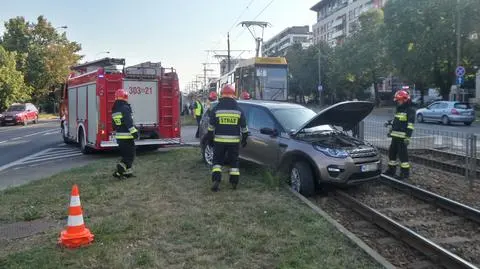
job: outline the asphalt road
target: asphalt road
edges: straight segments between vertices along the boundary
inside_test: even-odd
[[[0,127],[0,167],[22,158],[58,144],[62,142],[60,134],[59,123],[55,121],[56,122],[42,122],[38,124],[26,126],[27,127],[19,126],[12,126]]]
[[[64,145],[61,135],[58,121],[50,121],[28,126],[14,126],[0,127],[0,190],[8,187],[21,185],[32,181],[41,179],[58,173],[67,170],[85,165],[98,159],[113,158],[118,158],[118,153],[114,152],[101,152],[88,155],[83,155],[76,145]],[[187,126],[182,129],[182,139],[185,144],[193,145],[198,144],[198,139],[194,138],[196,127],[191,126]]]

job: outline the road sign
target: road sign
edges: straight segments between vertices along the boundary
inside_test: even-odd
[[[456,80],[456,84],[459,85],[463,85],[464,79],[463,77],[457,76]]]
[[[462,66],[458,66],[455,71],[455,72],[458,78],[459,77],[463,77],[465,74],[465,68]]]
[[[320,93],[323,89],[323,86],[322,85],[318,85],[318,88],[317,88]]]

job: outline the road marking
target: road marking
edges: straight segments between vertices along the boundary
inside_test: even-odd
[[[58,133],[58,130],[56,129],[50,129],[42,131],[41,131],[19,137],[17,137],[9,139],[2,141],[0,141],[0,145],[1,144],[12,141],[19,140],[23,138],[25,138],[41,134],[53,134]],[[56,131],[53,131],[54,130]]]
[[[45,122],[43,123],[39,123],[34,125],[20,126],[12,126],[4,127],[0,128],[0,133],[4,133],[12,130],[29,129],[37,127],[42,127],[40,126],[45,125],[49,123],[50,122]]]
[[[4,165],[2,166],[0,166],[0,172],[9,168],[17,165],[22,163],[24,161],[30,158],[33,158],[42,154],[49,151],[51,149],[49,148],[33,154],[29,155],[25,157],[12,162]]]
[[[60,148],[56,147],[54,148],[48,148],[39,152],[30,155],[0,167],[0,172],[9,168],[14,167],[14,170],[17,170],[24,166],[28,166],[33,167],[32,165],[38,166],[45,162],[62,159],[71,159],[76,157],[83,156],[83,155],[78,148],[72,148],[66,147]]]

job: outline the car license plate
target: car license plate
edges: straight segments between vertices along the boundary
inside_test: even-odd
[[[372,163],[370,164],[366,164],[361,166],[361,171],[363,172],[367,172],[374,171],[378,170],[378,163]]]
[[[5,120],[12,120],[12,117],[6,117]]]

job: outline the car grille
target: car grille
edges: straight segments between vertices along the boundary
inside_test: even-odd
[[[349,151],[349,153],[350,157],[354,159],[359,158],[366,158],[373,157],[377,156],[377,150],[373,148],[359,148],[361,149],[356,149]]]

